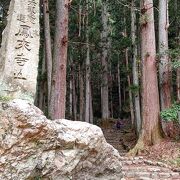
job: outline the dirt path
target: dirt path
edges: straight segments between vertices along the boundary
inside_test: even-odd
[[[128,151],[128,146],[124,141],[124,136],[126,136],[126,131],[116,129],[113,125],[112,127],[104,129],[103,130],[106,139],[108,143],[115,147],[119,152],[121,156],[123,168],[122,168],[124,176],[123,180],[154,180],[152,179],[159,180],[180,180],[180,172],[177,172],[174,170],[168,165],[161,162],[156,161],[147,159],[143,157],[138,156],[133,158],[131,157],[126,157],[125,155]],[[129,142],[130,146],[135,142],[132,135],[131,134],[131,139],[128,140],[133,142]]]

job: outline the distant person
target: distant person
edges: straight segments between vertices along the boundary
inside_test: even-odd
[[[123,124],[124,123],[122,123],[120,118],[119,117],[116,123],[116,128],[120,130],[122,128]]]

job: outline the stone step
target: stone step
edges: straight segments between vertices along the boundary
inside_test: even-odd
[[[161,167],[153,166],[138,165],[133,165],[129,166],[127,165],[123,165],[122,169],[123,171],[127,171],[128,173],[128,171],[139,172],[148,172],[146,171],[151,172],[174,172],[170,170],[171,169]],[[177,174],[179,174],[178,172]]]
[[[180,172],[173,171],[173,169],[168,165],[164,163],[147,159],[141,156],[133,157],[126,157],[127,152],[128,152],[124,147],[121,140],[124,135],[124,133],[125,132],[112,129],[105,129],[104,132],[105,137],[107,142],[110,144],[119,151],[120,155],[120,159],[122,163],[122,171],[125,177],[121,180],[180,180]]]
[[[167,179],[176,179],[176,180],[180,179],[180,175],[178,174],[173,174],[170,172],[161,172],[157,173],[156,171],[156,173],[146,172],[127,172],[129,173],[124,173],[124,178],[134,178],[139,180],[140,179],[145,179],[147,178],[159,180],[160,179],[164,180]]]

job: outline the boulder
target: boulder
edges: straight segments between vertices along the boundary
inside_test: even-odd
[[[31,180],[35,179],[52,180],[101,180],[120,180],[122,176],[120,157],[117,150],[107,143],[100,128],[94,125],[83,122],[76,122],[63,119],[55,120],[48,120],[39,109],[27,101],[18,99],[7,102],[1,102],[0,105],[0,180]]]

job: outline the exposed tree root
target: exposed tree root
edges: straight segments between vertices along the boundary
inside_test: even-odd
[[[147,143],[143,141],[142,134],[139,138],[137,143],[134,148],[130,150],[127,154],[127,156],[133,156],[133,157],[137,155],[140,155],[141,153],[145,153],[143,152],[148,150],[147,149],[148,145],[144,143]],[[158,144],[162,142],[163,138],[160,136],[158,137],[157,135],[156,140],[157,141],[154,141],[152,145]]]
[[[130,150],[127,154],[127,156],[133,156],[133,157],[139,154],[141,154],[139,153],[143,151],[145,146],[142,138],[140,137],[137,143],[134,148]]]

